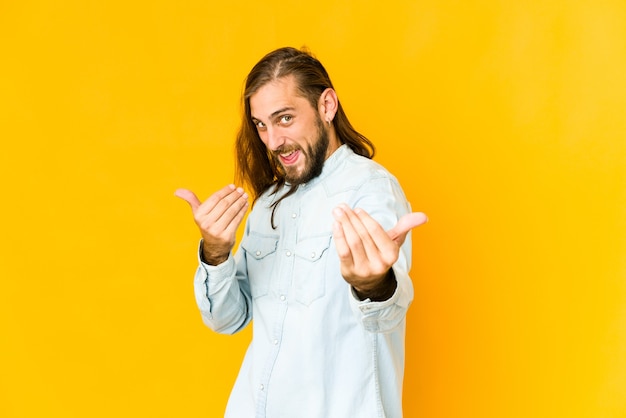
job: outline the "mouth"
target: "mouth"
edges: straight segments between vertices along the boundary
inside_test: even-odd
[[[292,150],[290,151],[278,154],[278,156],[280,160],[283,165],[289,165],[294,164],[297,160],[300,154],[300,150]]]

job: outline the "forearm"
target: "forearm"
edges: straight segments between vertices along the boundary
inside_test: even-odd
[[[200,254],[200,264],[197,269],[194,281],[194,286],[196,302],[201,313],[203,321],[208,327],[219,333],[231,334],[237,332],[247,325],[251,319],[250,298],[246,280],[238,275],[234,257],[229,257],[226,261],[215,266],[204,263]]]

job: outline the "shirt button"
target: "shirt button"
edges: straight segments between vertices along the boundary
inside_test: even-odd
[[[276,345],[278,345],[278,341],[279,342],[276,338],[274,341],[273,339],[273,344]]]
[[[311,256],[312,259],[315,258],[316,254],[317,253],[313,252],[312,251]]]
[[[262,392],[264,389],[264,385],[262,384],[261,383],[259,388]]]
[[[296,213],[292,213],[291,217],[294,219],[298,216],[297,215]]]
[[[286,300],[286,296],[284,295],[280,295],[280,299],[281,301],[285,301]]]
[[[260,256],[261,254],[261,252],[260,251],[256,251],[256,256]]]
[[[291,256],[291,252],[290,251],[286,251],[286,253],[285,253],[287,257],[290,257]]]

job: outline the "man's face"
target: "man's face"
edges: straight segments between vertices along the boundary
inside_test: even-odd
[[[252,119],[263,142],[284,169],[286,181],[293,185],[307,182],[316,177],[321,173],[324,162],[338,146],[335,142],[331,143],[328,132],[321,119],[319,110],[313,108],[307,100],[297,94],[295,82],[292,76],[287,76],[267,84],[259,89],[250,99],[250,104]]]

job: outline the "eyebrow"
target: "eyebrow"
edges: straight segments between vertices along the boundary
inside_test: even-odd
[[[278,115],[287,111],[292,111],[296,108],[289,106],[282,108],[275,111],[268,117],[271,119],[272,119]],[[259,120],[261,120],[253,115],[251,115],[252,119]]]

